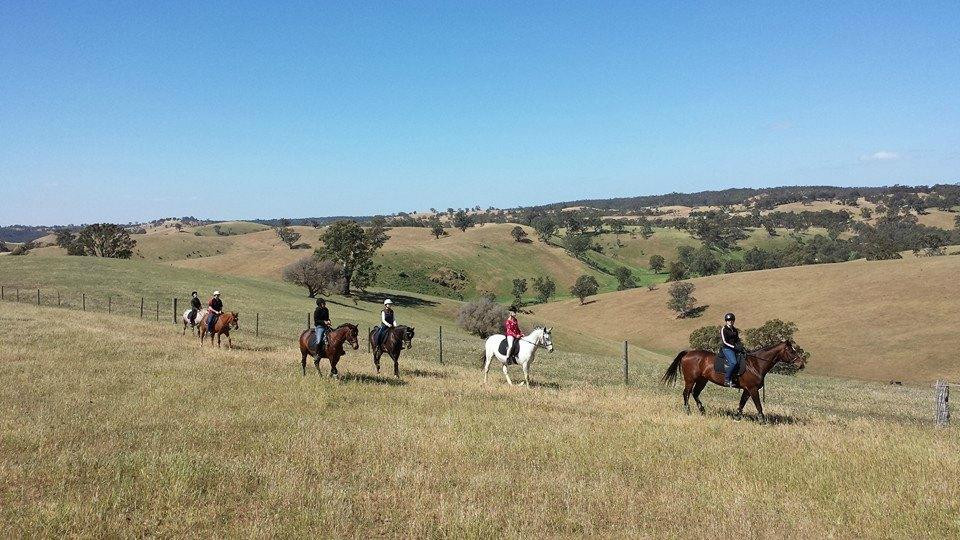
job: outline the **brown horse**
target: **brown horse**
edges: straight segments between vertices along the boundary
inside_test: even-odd
[[[380,374],[380,358],[383,353],[387,353],[393,361],[395,377],[400,378],[399,369],[399,359],[401,352],[404,348],[408,349],[412,348],[412,340],[415,334],[415,328],[401,325],[399,326],[387,329],[387,334],[379,347],[375,342],[376,328],[372,329],[368,336],[368,341],[373,352],[373,358],[377,373]]]
[[[788,340],[749,353],[744,361],[744,370],[736,385],[743,390],[737,414],[739,418],[748,398],[752,398],[759,414],[760,422],[765,421],[759,391],[763,387],[765,375],[779,362],[786,362],[802,369],[805,365],[804,352]],[[689,414],[689,398],[692,394],[701,414],[705,413],[705,409],[698,396],[709,381],[724,387],[725,374],[714,369],[716,353],[700,350],[680,351],[663,376],[662,383],[671,385],[675,382],[678,372],[682,370],[685,385],[683,391],[684,407]]]
[[[308,355],[315,357],[314,363],[319,375],[320,373],[319,362],[321,358],[328,358],[331,366],[331,377],[338,376],[337,365],[338,361],[345,353],[343,346],[344,342],[348,342],[356,351],[359,347],[358,329],[356,325],[345,323],[333,330],[328,331],[326,337],[326,347],[319,352],[315,346],[315,329],[309,329],[302,332],[299,338],[300,351],[302,355],[302,370],[305,377],[306,359]]]
[[[217,337],[217,346],[220,347],[221,341],[221,336],[225,335],[228,339],[228,348],[232,348],[232,341],[230,337],[230,329],[239,330],[239,314],[236,312],[225,312],[219,316],[214,324],[214,328],[212,333],[210,333],[211,345],[212,347],[214,335]],[[202,347],[206,335],[208,331],[208,317],[210,317],[210,313],[206,312],[203,317],[198,323],[198,336]]]

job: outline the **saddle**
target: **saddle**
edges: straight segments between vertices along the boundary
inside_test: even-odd
[[[499,354],[508,358],[507,364],[517,364],[515,356],[518,351],[519,345],[519,339],[514,340],[513,350],[508,353],[507,348],[508,341],[506,337],[500,342],[498,349]]]
[[[733,377],[736,382],[746,369],[746,353],[744,352],[736,351],[737,367],[733,374]],[[726,369],[726,359],[721,349],[715,353],[715,360],[714,371],[718,373],[724,373]]]

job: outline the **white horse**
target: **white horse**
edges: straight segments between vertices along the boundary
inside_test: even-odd
[[[199,335],[199,329],[198,327],[207,311],[206,309],[202,308],[198,310],[195,319],[195,321],[192,325],[189,320],[189,316],[192,308],[185,311],[182,316],[183,328],[182,336],[185,332],[188,326],[191,326],[192,334]]]
[[[542,347],[552,352],[553,348],[550,328],[537,327],[528,335],[518,340],[517,362],[522,368],[526,385],[530,386],[529,373],[529,368],[535,357],[537,350]],[[485,343],[484,368],[484,380],[486,384],[490,364],[494,356],[502,362],[502,369],[508,383],[514,385],[507,371],[507,356],[500,354],[498,349],[505,338],[501,333],[488,337]]]

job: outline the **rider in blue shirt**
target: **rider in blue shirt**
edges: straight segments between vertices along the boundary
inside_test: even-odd
[[[733,313],[727,313],[724,318],[725,324],[721,327],[720,334],[722,344],[721,351],[726,360],[725,368],[725,385],[732,387],[733,383],[732,379],[734,371],[737,366],[737,360],[736,353],[742,347],[739,335],[739,330],[734,326],[735,316]]]

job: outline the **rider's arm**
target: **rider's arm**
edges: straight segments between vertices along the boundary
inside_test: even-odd
[[[726,341],[725,333],[724,331],[726,327],[721,327],[720,331],[720,335],[722,343],[726,346],[730,348],[734,348],[734,345],[731,344]]]

